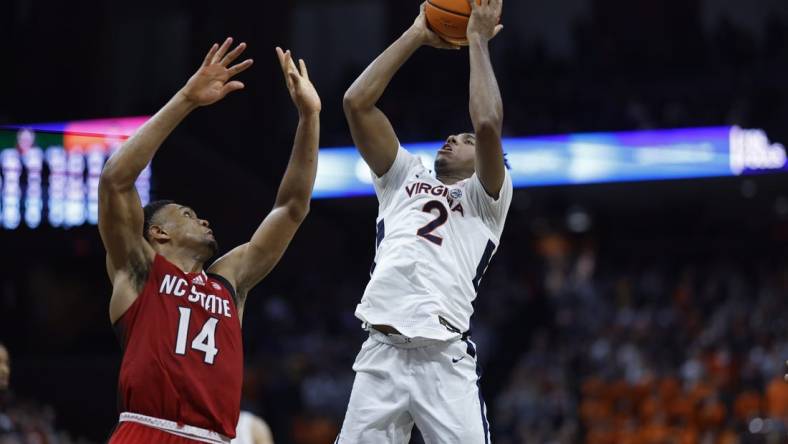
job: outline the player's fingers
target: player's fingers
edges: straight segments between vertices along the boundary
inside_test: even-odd
[[[277,48],[277,52],[279,57],[280,64],[284,78],[287,89],[292,89],[292,83],[289,78],[290,67],[286,57],[288,53],[283,51],[281,48]]]
[[[226,67],[236,59],[246,48],[246,43],[242,42],[234,49],[223,57],[220,63]]]
[[[441,41],[440,46],[441,49],[445,49],[458,50],[462,49],[462,46],[450,43],[445,41]]]
[[[222,89],[222,95],[223,97],[235,91],[242,90],[245,86],[242,82],[238,81],[231,81],[224,85]]]
[[[292,58],[290,50],[286,50],[284,54],[283,59],[283,70],[284,68],[288,73],[291,68],[292,64]]]
[[[285,84],[288,90],[292,90],[294,84],[291,78],[291,74],[292,74],[289,70],[285,70],[284,72],[283,70]]]
[[[251,67],[253,63],[253,59],[247,59],[242,62],[231,67],[227,70],[231,78],[232,77],[242,72]]]
[[[211,61],[212,61],[215,54],[218,49],[218,44],[214,43],[206,55],[203,61],[202,66],[206,66],[210,65]]]
[[[305,62],[303,59],[299,59],[299,64],[300,72],[301,76],[305,78],[307,80],[309,80],[309,76],[307,67]]]
[[[287,61],[287,54],[279,47],[277,47],[276,50],[279,60],[280,64],[283,74],[285,83],[288,90],[292,89],[292,82],[290,78],[290,70],[289,65]]]
[[[476,0],[467,0],[468,3],[472,10],[475,10],[477,7]]]
[[[289,49],[286,54],[286,58],[289,72],[290,71],[295,71],[297,72],[298,70],[293,59],[292,53]]]
[[[284,52],[281,47],[276,47],[276,52],[277,56],[280,66],[283,72],[286,72],[285,63],[284,61],[285,57]]]
[[[301,82],[301,78],[297,72],[292,72],[292,71],[288,73],[288,79],[289,77],[291,83],[294,87],[298,87],[299,86]]]
[[[212,59],[212,63],[216,63],[220,61],[224,56],[233,41],[232,37],[228,37],[219,48],[214,55]]]
[[[461,46],[450,42],[442,38],[438,35],[434,33],[431,33],[431,39],[430,44],[436,48],[441,49],[453,49],[457,50],[462,48]]]

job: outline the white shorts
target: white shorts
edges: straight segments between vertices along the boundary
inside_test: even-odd
[[[457,340],[449,342],[425,340],[413,341],[398,335],[386,335],[372,330],[369,338],[364,342],[353,366],[356,375],[344,423],[335,443],[350,444],[408,444],[414,422],[427,444],[490,444],[490,437],[485,405],[480,392],[475,346],[470,340]]]

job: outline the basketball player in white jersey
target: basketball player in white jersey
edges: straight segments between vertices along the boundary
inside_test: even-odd
[[[241,410],[236,430],[236,436],[231,442],[231,444],[274,444],[273,437],[270,429],[266,422],[261,418],[249,412]]]
[[[371,333],[353,364],[356,376],[344,423],[336,442],[346,444],[408,443],[414,423],[427,443],[490,444],[486,410],[479,388],[475,347],[469,338],[470,318],[480,281],[498,246],[512,195],[512,185],[502,150],[502,100],[490,60],[488,43],[502,28],[499,24],[503,0],[481,0],[481,6],[473,2],[468,31],[470,58],[470,112],[475,132],[450,136],[437,153],[433,173],[400,145],[389,121],[376,104],[396,72],[420,46],[452,47],[428,29],[423,10],[410,28],[362,73],[345,95],[344,106],[355,144],[371,170],[380,207],[377,222],[377,250],[371,278],[355,314]]]

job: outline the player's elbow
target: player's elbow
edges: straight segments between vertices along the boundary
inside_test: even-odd
[[[109,160],[102,170],[99,180],[99,189],[119,190],[121,189],[128,188],[130,182],[133,186],[133,179],[130,181],[126,176],[121,169]]]
[[[306,219],[310,211],[310,204],[308,200],[302,202],[292,202],[288,204],[286,209],[288,218],[295,223],[300,224]]]
[[[363,110],[368,108],[368,105],[359,92],[355,90],[352,87],[346,91],[343,98],[343,108],[346,114],[352,114]]]
[[[487,117],[480,118],[474,121],[474,128],[477,138],[482,138],[491,137],[500,138],[502,131],[502,119],[497,116],[485,116]]]

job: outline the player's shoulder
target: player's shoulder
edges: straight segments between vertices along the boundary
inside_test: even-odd
[[[407,165],[412,167],[416,166],[424,168],[424,163],[422,157],[418,153],[410,151],[404,146],[400,145],[395,162],[399,162]]]
[[[497,200],[499,199],[493,196],[486,190],[477,173],[473,173],[472,176],[459,183],[465,188],[474,190],[493,200]],[[498,191],[499,198],[506,194],[510,194],[513,187],[513,183],[511,175],[508,169],[506,169],[504,175],[499,192]]]
[[[212,290],[217,291],[224,291],[228,293],[236,304],[237,306],[240,301],[236,289],[230,281],[230,280],[220,274],[214,272],[208,271],[207,274],[208,282],[206,283]]]

